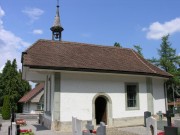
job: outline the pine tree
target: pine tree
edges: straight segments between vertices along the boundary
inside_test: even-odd
[[[25,93],[31,89],[29,84],[28,82],[21,79],[22,73],[17,71],[17,66],[15,58],[12,63],[8,60],[4,68],[1,76],[0,89],[2,89],[3,93],[4,94],[0,95],[0,99],[1,99],[6,95],[8,95],[10,99],[10,105],[11,109],[14,108],[17,112],[17,104],[19,100]]]
[[[134,47],[137,53],[143,57],[144,57],[142,51],[142,47],[141,49],[140,45],[134,45]]]
[[[115,47],[119,47],[121,48],[123,47],[119,44],[121,43],[115,42],[114,45]]]
[[[21,70],[19,70],[18,77],[18,83],[19,87],[18,94],[18,100],[30,90],[31,90],[31,87],[27,81],[23,80],[22,79],[22,74]],[[21,113],[23,108],[23,104],[22,103],[18,103],[17,108],[19,113]]]
[[[5,121],[6,120],[10,119],[11,114],[10,113],[10,101],[9,96],[5,95],[7,96],[4,96],[4,98],[2,110],[2,117]]]
[[[149,60],[157,66],[169,73],[173,75],[174,76],[167,81],[168,95],[168,99],[169,101],[173,101],[173,90],[168,88],[175,86],[180,86],[180,72],[179,68],[180,62],[180,55],[179,57],[176,53],[176,49],[174,49],[171,47],[171,43],[169,41],[169,35],[167,35],[162,37],[162,42],[160,46],[160,49],[158,49],[159,59],[155,58]]]

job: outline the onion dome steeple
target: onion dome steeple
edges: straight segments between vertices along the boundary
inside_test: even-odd
[[[57,40],[61,41],[61,32],[64,30],[62,26],[61,25],[60,21],[59,8],[59,1],[57,0],[57,7],[56,14],[53,26],[49,29],[52,31],[52,40]]]

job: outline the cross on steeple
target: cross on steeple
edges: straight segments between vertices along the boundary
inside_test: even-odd
[[[64,30],[62,26],[61,25],[60,21],[59,8],[59,0],[57,0],[57,6],[55,7],[57,7],[56,11],[56,15],[54,20],[54,24],[53,25],[50,29],[52,32],[52,40],[57,40],[61,41],[61,32]]]

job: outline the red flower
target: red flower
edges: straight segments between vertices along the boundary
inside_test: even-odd
[[[158,135],[165,135],[165,133],[163,132],[159,132]]]
[[[27,130],[29,129],[23,129],[19,131],[21,132],[19,133],[23,133],[32,132],[32,129]]]
[[[23,129],[19,131],[22,133],[27,132],[29,131],[27,129]]]
[[[96,134],[96,130],[93,130],[92,133]]]

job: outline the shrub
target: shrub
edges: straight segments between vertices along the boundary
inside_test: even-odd
[[[2,114],[2,107],[0,107],[0,114]]]
[[[2,110],[2,117],[5,121],[6,120],[10,119],[11,114],[10,113],[10,101],[9,96],[4,96],[4,98]]]
[[[22,129],[24,130],[20,130],[20,135],[34,135],[34,134],[30,128],[30,130],[26,129]]]

